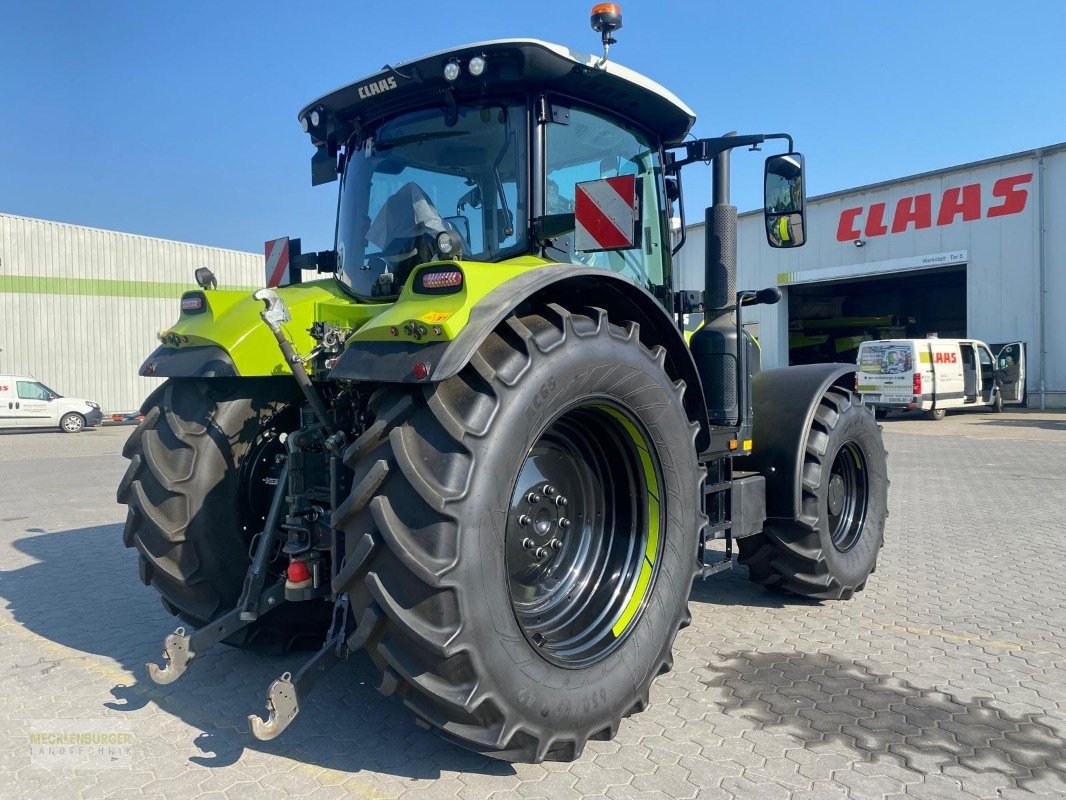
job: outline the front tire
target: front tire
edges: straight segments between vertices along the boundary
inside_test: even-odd
[[[827,391],[820,401],[807,436],[802,474],[801,515],[795,520],[768,519],[763,532],[739,540],[740,562],[748,566],[750,580],[768,587],[816,599],[846,599],[864,588],[869,575],[875,570],[878,553],[882,545],[887,511],[887,460],[879,426],[856,394],[836,386]]]
[[[69,412],[62,417],[60,421],[60,429],[66,433],[77,433],[83,430],[85,426],[85,418],[81,415],[75,412]]]
[[[671,668],[675,633],[688,621],[687,600],[697,565],[701,479],[694,446],[696,430],[681,406],[684,383],[672,383],[664,368],[665,351],[642,346],[637,325],[619,328],[599,309],[575,314],[553,305],[536,315],[506,319],[457,376],[433,387],[381,389],[370,402],[377,421],[344,454],[354,474],[351,495],[335,512],[333,523],[346,532],[349,555],[339,574],[358,622],[354,637],[381,670],[381,692],[398,694],[419,719],[453,741],[481,753],[513,761],[570,760],[579,756],[588,738],[612,739],[623,717],[645,708],[652,679]]]
[[[138,549],[141,580],[157,590],[166,609],[194,627],[201,627],[234,607],[242,589],[252,537],[260,531],[273,489],[268,473],[253,468],[259,463],[267,467],[280,448],[281,434],[296,428],[295,382],[288,380],[250,378],[232,379],[170,378],[148,397],[141,408],[144,418],[123,447],[123,455],[131,461],[117,491],[118,502],[129,506],[123,537],[124,545]],[[331,606],[321,601],[284,604],[224,640],[231,645],[268,652],[318,648],[325,637]]]

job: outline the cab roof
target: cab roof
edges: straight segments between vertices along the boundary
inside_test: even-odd
[[[304,107],[297,115],[317,147],[325,145],[332,151],[358,129],[386,116],[423,103],[448,102],[445,90],[452,89],[458,100],[489,93],[534,89],[553,91],[608,108],[659,136],[665,145],[680,143],[696,120],[692,110],[664,87],[644,76],[609,60],[601,66],[599,57],[536,39],[504,39],[466,45],[393,66],[387,64],[381,71],[325,95]],[[485,72],[477,78],[471,75],[466,66],[475,55],[485,59]],[[454,60],[460,67],[459,77],[451,83],[444,78],[444,66]],[[311,125],[310,114],[319,110],[319,126]]]

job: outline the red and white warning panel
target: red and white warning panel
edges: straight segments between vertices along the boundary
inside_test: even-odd
[[[636,175],[624,175],[616,177],[578,183],[575,187],[575,249],[584,252],[608,250],[630,249],[638,244],[640,212]]]
[[[288,283],[290,258],[288,236],[265,242],[265,269],[266,287],[272,288]]]

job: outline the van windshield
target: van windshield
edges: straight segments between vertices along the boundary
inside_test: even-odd
[[[384,122],[374,132],[353,143],[347,158],[340,195],[336,246],[341,275],[353,292],[363,298],[389,298],[398,294],[413,267],[451,254],[437,253],[436,236],[447,230],[459,235],[464,260],[498,261],[525,250],[527,231],[526,105],[498,101],[461,105],[451,110],[433,108],[405,113]]]

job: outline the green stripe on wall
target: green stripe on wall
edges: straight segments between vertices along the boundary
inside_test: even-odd
[[[140,297],[166,299],[178,299],[184,292],[196,289],[193,283],[173,283],[146,281],[134,281],[107,279],[42,277],[38,276],[0,275],[0,293],[60,294],[65,295],[84,295],[114,297]],[[244,286],[220,287],[229,290],[253,291],[260,287]]]

